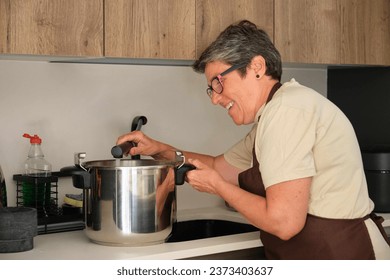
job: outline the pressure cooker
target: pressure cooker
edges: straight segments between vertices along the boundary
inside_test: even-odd
[[[150,159],[116,159],[81,162],[85,156],[85,152],[76,154],[77,161],[75,166],[62,168],[61,172],[71,174],[74,187],[83,189],[83,208],[85,224],[85,232],[88,238],[95,243],[114,246],[138,246],[162,243],[171,235],[172,226],[176,221],[176,185],[184,184],[185,173],[195,167],[184,163],[184,157],[177,151],[177,159],[173,161],[161,161]]]

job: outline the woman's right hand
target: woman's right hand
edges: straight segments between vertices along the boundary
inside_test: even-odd
[[[147,136],[141,131],[137,130],[123,135],[118,138],[116,144],[118,145],[127,141],[133,142],[138,145],[136,147],[132,147],[129,152],[130,156],[138,155],[151,156],[156,159],[169,159],[171,158],[166,158],[161,154],[167,150],[171,150],[170,146],[163,143],[155,140]],[[171,149],[174,150],[174,148]]]

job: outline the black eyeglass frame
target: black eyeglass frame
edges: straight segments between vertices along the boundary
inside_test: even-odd
[[[212,99],[213,91],[217,93],[217,94],[221,94],[223,92],[223,88],[222,77],[233,71],[248,65],[243,63],[241,64],[237,64],[232,66],[211,80],[211,83],[206,90],[207,94]],[[221,90],[219,91],[215,90],[212,86],[214,80],[218,80],[216,81],[220,84]]]

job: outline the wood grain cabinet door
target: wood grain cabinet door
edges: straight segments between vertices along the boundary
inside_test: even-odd
[[[103,56],[103,0],[0,0],[0,53],[5,54],[24,54],[39,55],[62,56],[91,56],[98,57]]]
[[[341,38],[339,25],[340,25],[339,19],[338,0],[326,0],[322,1],[312,0],[275,0],[275,45],[281,53],[283,62],[338,64],[341,56],[340,50]]]
[[[196,57],[200,56],[200,55],[210,43],[214,41],[221,32],[229,25],[244,19],[250,20],[260,28],[264,29],[273,41],[273,26],[274,22],[273,13],[273,0],[196,0]]]
[[[390,65],[390,0],[340,0],[341,8],[340,24],[341,32],[341,53],[340,64],[347,64],[385,65]]]
[[[390,0],[325,0],[321,1],[315,0],[275,0],[275,44],[281,53],[283,62],[334,64],[363,64],[390,65]]]
[[[112,57],[147,58],[170,59],[195,59],[195,0],[105,0],[105,56]]]

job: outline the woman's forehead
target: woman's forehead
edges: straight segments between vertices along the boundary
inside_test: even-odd
[[[214,61],[207,63],[205,69],[205,74],[208,79],[211,79],[215,77],[220,74],[229,67],[230,67],[230,65],[221,61]]]

